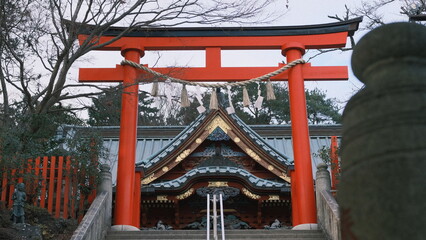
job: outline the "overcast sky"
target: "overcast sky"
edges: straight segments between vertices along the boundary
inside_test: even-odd
[[[282,17],[268,25],[282,26],[320,24],[334,22],[337,20],[329,19],[327,15],[333,15],[337,14],[341,16],[345,11],[345,4],[352,8],[360,5],[361,0],[289,0],[289,8]],[[342,105],[363,85],[351,74],[350,63],[351,51],[346,52],[337,52],[329,54],[325,54],[317,57],[311,61],[313,66],[349,66],[350,72],[350,76],[349,81],[335,81],[313,82],[307,82],[306,87],[310,89],[317,87],[326,92],[328,97],[337,98]],[[278,63],[284,60],[280,50],[270,50],[266,51],[223,51],[222,56],[222,66],[277,66]],[[201,51],[181,51],[177,52],[146,52],[146,55],[140,61],[151,66],[156,62],[158,67],[167,66],[186,66],[203,67],[205,63],[205,54]],[[122,58],[119,52],[103,52],[94,54],[93,53],[89,63],[93,67],[113,67],[120,62]],[[393,21],[401,18],[398,14],[399,6],[391,6],[383,12],[389,21]],[[285,9],[286,0],[277,1],[276,9]],[[356,41],[367,31],[360,31],[355,35]],[[148,84],[140,87],[149,91],[150,85]],[[310,53],[303,58],[308,59]],[[88,66],[87,61],[83,66]]]

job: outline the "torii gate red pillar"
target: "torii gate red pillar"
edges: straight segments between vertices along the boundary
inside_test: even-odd
[[[288,83],[289,89],[290,113],[292,128],[293,147],[295,166],[296,168],[293,176],[295,177],[295,182],[297,182],[297,188],[294,188],[298,203],[296,206],[296,210],[298,213],[297,222],[293,222],[293,225],[298,225],[299,223],[308,224],[317,222],[315,197],[314,193],[313,182],[312,168],[310,150],[310,140],[308,126],[306,101],[304,84],[304,80],[302,72],[302,66],[298,65],[289,70]],[[301,58],[305,52],[305,48],[303,44],[295,42],[291,42],[283,45],[282,52],[287,58],[287,63]]]
[[[131,206],[133,206],[135,167],[136,143],[138,108],[138,91],[137,70],[130,66],[124,66],[124,68],[122,102],[120,121],[120,133],[118,158],[117,179],[115,213],[114,217],[115,225],[133,225],[133,214]],[[143,48],[131,46],[124,46],[121,51],[123,56],[128,60],[139,63],[142,56],[144,55]]]

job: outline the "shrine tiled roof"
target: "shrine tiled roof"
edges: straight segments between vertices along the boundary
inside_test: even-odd
[[[203,113],[204,114],[200,114],[197,118],[172,140],[170,142],[157,152],[152,155],[146,159],[142,159],[136,160],[136,166],[141,166],[145,168],[148,168],[160,161],[170,153],[172,152],[189,137],[192,133],[203,121],[206,118],[207,114]]]
[[[153,166],[171,153],[181,145],[193,132],[202,123],[209,113],[203,113],[198,116],[195,120],[164,147],[146,159],[138,159],[135,166],[142,167],[147,169]],[[288,166],[293,164],[293,161],[287,156],[283,153],[278,151],[273,147],[268,144],[261,136],[254,131],[247,125],[235,114],[229,114],[230,118],[243,130],[245,134],[251,138],[253,142],[257,144],[261,148],[272,157],[284,165]]]
[[[194,125],[185,127],[183,126],[138,126],[138,136],[136,148],[136,160],[141,166],[144,162],[153,158],[153,156],[157,156],[162,149],[170,147],[173,141],[176,141],[176,136],[184,136],[184,129],[193,129],[198,122],[199,125],[206,115],[204,114],[198,117],[198,121],[193,123]],[[270,146],[274,148],[277,152],[285,154],[289,159],[293,159],[293,153],[291,133],[291,125],[251,125],[250,128],[257,133]],[[104,126],[100,127],[90,127],[89,131],[97,131],[103,138],[103,145],[105,152],[100,157],[100,161],[111,165],[113,184],[115,184],[117,171],[117,166],[119,139],[119,126]],[[315,176],[316,167],[322,160],[315,154],[323,147],[329,147],[331,136],[341,136],[341,125],[309,125],[311,151],[313,171],[313,176]],[[73,126],[63,125],[58,133],[58,137],[72,137],[71,132],[79,130],[88,131],[86,127]],[[210,155],[214,153],[213,148]]]
[[[276,159],[277,160],[286,165],[292,165],[294,160],[290,160],[290,158],[282,152],[277,151],[275,148],[270,145],[258,134],[250,127],[243,122],[236,114],[230,114],[231,118],[235,120],[236,122],[247,135],[259,146],[270,155]]]
[[[213,176],[217,177],[224,176],[238,176],[243,178],[255,188],[270,189],[278,189],[283,187],[287,187],[290,185],[287,183],[282,183],[264,179],[255,176],[249,172],[243,169],[237,167],[223,166],[211,166],[207,167],[201,167],[193,169],[189,171],[185,174],[178,178],[168,181],[157,183],[152,183],[146,187],[152,187],[158,189],[162,189],[166,190],[171,189],[178,189],[182,187],[189,181],[199,176]]]

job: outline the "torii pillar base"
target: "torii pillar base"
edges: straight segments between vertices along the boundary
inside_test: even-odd
[[[111,231],[140,231],[140,229],[134,226],[128,225],[114,225],[111,227]]]

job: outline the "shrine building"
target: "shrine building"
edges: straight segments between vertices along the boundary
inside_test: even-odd
[[[138,127],[136,162],[136,175],[142,195],[136,197],[140,203],[139,211],[134,212],[139,227],[153,227],[160,220],[176,229],[185,229],[190,224],[201,220],[206,214],[206,194],[219,188],[225,194],[224,209],[225,216],[233,215],[253,228],[262,228],[277,219],[285,226],[293,226],[291,203],[292,199],[290,174],[294,167],[290,125],[258,125],[248,126],[235,114],[229,114],[222,108],[202,113],[187,127],[178,126]],[[103,138],[106,153],[99,161],[111,163],[114,185],[116,180],[119,127],[96,127],[98,132]],[[341,136],[341,125],[310,125],[311,152],[316,153],[324,146],[329,148],[332,136]],[[313,153],[312,162],[313,170],[322,160]]]

